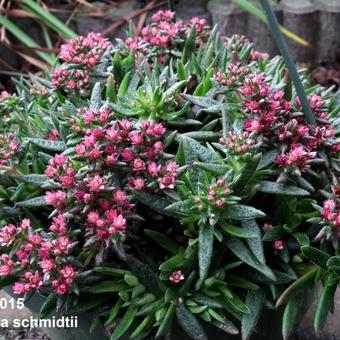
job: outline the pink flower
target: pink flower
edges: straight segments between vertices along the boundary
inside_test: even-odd
[[[1,229],[0,230],[0,244],[3,248],[3,246],[7,246],[14,242],[15,236],[15,234],[17,230],[15,226],[11,224],[5,226]]]
[[[273,227],[272,223],[264,223],[262,228],[263,228],[264,231],[267,231],[272,229]]]
[[[17,295],[21,295],[24,294],[30,290],[29,286],[26,284],[19,282],[15,282],[12,288],[13,289],[13,293]]]
[[[123,159],[125,162],[129,162],[129,161],[133,160],[134,156],[134,154],[132,150],[128,149],[124,149],[121,153],[121,155]]]
[[[145,180],[141,178],[129,178],[129,186],[133,189],[138,190],[142,190],[144,188],[145,184]]]
[[[54,262],[52,260],[48,259],[45,259],[41,262],[40,267],[42,269],[43,273],[47,273],[53,271],[53,270],[56,266]]]
[[[132,170],[136,172],[143,171],[147,170],[146,169],[146,167],[144,161],[139,158],[135,158],[137,159],[134,159],[132,167]]]
[[[161,123],[157,123],[149,122],[146,121],[141,124],[141,130],[145,130],[146,134],[153,137],[159,137],[163,136],[166,130],[162,124]]]
[[[110,209],[106,214],[107,219],[110,224],[109,233],[112,234],[116,233],[116,232],[125,230],[126,226],[126,220],[123,216],[122,214],[118,214],[117,210],[113,209]]]
[[[43,259],[49,258],[51,251],[53,247],[53,246],[52,242],[48,241],[44,241],[43,243],[42,241],[41,247],[38,253],[38,256]]]
[[[174,17],[174,12],[172,12],[169,10],[162,10],[164,11],[159,11],[152,16],[152,20],[156,22],[163,21],[171,21]]]
[[[30,226],[30,220],[26,218],[25,218],[21,221],[20,228],[23,230],[27,230]]]
[[[38,234],[32,234],[34,235],[29,235],[28,240],[33,246],[40,246],[40,245],[42,241],[42,239],[40,235]]]
[[[52,243],[54,247],[53,253],[58,256],[59,255],[64,253],[65,255],[68,251],[68,249],[70,245],[70,241],[68,237],[64,236],[61,236],[57,238],[58,239],[52,241]]]
[[[67,265],[61,269],[60,272],[61,276],[65,279],[65,281],[68,285],[72,284],[73,280],[73,278],[77,275],[77,271],[75,271],[73,267],[69,265]]]
[[[132,143],[132,145],[136,145],[136,146],[140,145],[144,143],[144,139],[142,135],[140,133],[136,132],[132,133],[131,132],[129,139],[130,137],[130,139]]]
[[[57,154],[48,162],[52,165],[55,166],[62,166],[66,164],[68,160],[67,156],[66,156],[62,154]]]
[[[59,210],[63,210],[64,209],[66,205],[66,201],[67,197],[66,198],[66,193],[60,190],[56,190],[56,191],[47,191],[44,197],[45,201],[48,205],[51,205]]]
[[[176,171],[177,171],[178,166],[176,162],[173,161],[169,161],[165,166],[165,170],[171,174],[175,174],[177,175]]]
[[[8,276],[9,275],[14,271],[13,268],[13,263],[9,262],[8,263],[0,266],[0,277]]]
[[[96,193],[97,193],[103,190],[104,188],[104,184],[105,184],[104,180],[99,174],[95,174],[93,178],[89,179],[87,179],[87,186],[90,190],[91,192]]]
[[[121,137],[118,130],[115,127],[111,126],[110,128],[106,129],[106,134],[105,136],[108,141],[115,142],[121,139]]]
[[[53,218],[53,222],[50,227],[49,229],[51,232],[63,234],[66,233],[67,229],[66,224],[66,220],[64,216],[62,215],[58,215]]]
[[[42,279],[39,274],[37,270],[34,274],[29,272],[26,272],[24,275],[25,279],[29,281],[30,288],[38,289],[42,284]]]
[[[148,169],[148,173],[152,176],[154,177],[157,176],[161,168],[161,165],[154,162],[150,163],[149,162]]]
[[[316,152],[308,152],[302,145],[294,144],[290,145],[290,150],[286,154],[278,155],[276,159],[276,163],[277,163],[279,167],[296,168],[302,171],[309,167],[308,166],[307,161],[316,157]]]
[[[259,120],[255,119],[250,121],[245,121],[244,124],[244,130],[250,132],[254,132],[259,133],[263,131],[264,130],[264,126],[261,124]]]
[[[171,188],[169,189],[174,189],[175,183],[177,178],[172,175],[167,175],[163,177],[158,179],[160,189]]]
[[[57,280],[53,280],[52,282],[52,286],[55,290],[58,295],[63,295],[69,292],[69,288],[68,284],[62,281]]]
[[[2,91],[0,94],[0,101],[3,101],[10,98],[12,96],[6,91]]]
[[[87,217],[87,221],[92,224],[95,224],[99,218],[99,216],[98,212],[94,211],[93,211],[89,213]]]
[[[53,128],[47,138],[48,140],[52,140],[55,141],[59,139],[59,134],[58,130],[54,129]]]
[[[177,284],[184,280],[185,278],[185,277],[181,270],[176,270],[178,271],[174,271],[170,274],[169,278],[169,282],[170,281],[173,283]]]
[[[273,247],[277,250],[281,251],[285,248],[285,244],[284,241],[280,240],[278,240],[273,243]]]

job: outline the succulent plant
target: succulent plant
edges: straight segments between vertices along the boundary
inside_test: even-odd
[[[172,22],[172,12],[158,12],[140,36],[110,44],[99,33],[77,38],[62,46],[60,54],[61,63],[48,78],[26,77],[15,81],[18,93],[0,95],[0,214],[1,218],[0,247],[0,286],[13,284],[14,292],[28,296],[38,290],[48,298],[41,309],[41,317],[52,312],[72,314],[94,311],[92,330],[101,321],[114,340],[128,333],[131,339],[170,337],[176,321],[191,338],[206,339],[205,322],[210,323],[230,334],[241,333],[242,339],[250,339],[263,310],[286,304],[283,320],[283,337],[288,338],[296,322],[297,312],[302,306],[302,289],[319,281],[324,284],[315,319],[316,329],[320,329],[332,307],[333,295],[340,280],[338,263],[339,189],[339,105],[330,89],[309,85],[307,74],[300,72],[317,124],[313,126],[307,123],[281,57],[270,58],[254,49],[250,41],[242,36],[224,37],[196,17],[188,22]]]

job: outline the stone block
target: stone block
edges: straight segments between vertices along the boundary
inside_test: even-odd
[[[278,49],[267,24],[263,22],[253,15],[249,15],[248,20],[248,36],[254,43],[255,49],[260,51],[269,53],[270,56],[273,57],[279,53]],[[281,6],[275,1],[270,1],[272,8],[277,19],[280,24],[283,20],[283,14]]]
[[[317,58],[317,46],[319,34],[319,9],[309,0],[282,0],[283,16],[283,23],[284,27],[293,32],[310,43],[312,47],[308,48],[303,47],[299,44],[291,39],[287,39],[287,43],[290,51],[292,53],[293,57],[296,62],[302,62],[315,61]]]
[[[305,316],[299,324],[297,328],[296,335],[299,340],[339,340],[340,338],[339,316],[340,308],[340,290],[337,290],[335,297],[335,309],[333,314],[329,314],[324,327],[322,331],[316,333],[313,326],[314,318],[316,307],[316,301],[314,301]]]
[[[238,6],[237,4],[230,0],[213,0],[209,1],[207,6],[212,18],[213,25],[217,25],[221,34],[228,36],[235,34],[239,34],[241,35],[248,36],[248,31],[247,27],[249,15],[248,12]]]
[[[320,20],[320,33],[317,46],[318,54],[317,58],[319,62],[334,62],[340,54],[340,35],[339,31],[340,17],[340,0],[319,0]]]

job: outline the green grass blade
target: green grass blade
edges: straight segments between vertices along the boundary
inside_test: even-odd
[[[4,16],[0,13],[0,25],[3,25],[5,28],[7,30],[12,34],[25,45],[28,47],[33,48],[42,48],[36,42],[17,26],[14,24]],[[55,62],[54,58],[45,53],[44,53],[40,51],[34,51],[35,55],[36,53],[40,58],[46,62],[51,65]]]
[[[258,8],[247,0],[234,0],[238,5],[247,11],[251,14],[255,16],[260,20],[265,23],[267,23],[267,19],[264,13]],[[287,29],[283,26],[279,25],[280,29],[284,35],[291,39],[292,40],[305,47],[310,47],[310,43],[305,40]]]
[[[23,0],[22,5],[28,10],[39,17],[46,25],[61,35],[63,38],[68,39],[76,38],[77,34],[57,18],[42,7],[36,2],[32,0]]]
[[[282,56],[285,62],[289,73],[292,80],[298,96],[301,102],[303,112],[308,123],[314,125],[316,124],[315,118],[313,113],[310,107],[305,91],[291,55],[289,52],[288,47],[282,33],[280,29],[276,18],[268,1],[269,0],[260,0],[261,5],[265,13],[268,20],[268,24],[271,30],[271,32]]]

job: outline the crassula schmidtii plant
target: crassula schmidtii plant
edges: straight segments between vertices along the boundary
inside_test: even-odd
[[[53,311],[63,315],[94,311],[93,328],[101,321],[112,340],[127,335],[132,339],[171,336],[177,322],[191,338],[206,339],[205,324],[210,323],[223,331],[249,340],[263,311],[285,305],[282,327],[283,338],[289,338],[303,304],[303,288],[323,283],[315,318],[315,327],[320,330],[328,313],[333,310],[333,297],[340,278],[340,258],[338,254],[338,228],[340,224],[339,153],[339,108],[331,90],[309,85],[306,73],[301,74],[317,124],[313,126],[307,124],[281,57],[269,59],[267,55],[256,51],[250,41],[242,36],[224,37],[200,19],[194,18],[187,22],[173,22],[173,12],[163,11],[155,14],[139,36],[112,44],[95,32],[73,40],[61,47],[60,63],[47,78],[25,77],[15,81],[17,94],[2,93],[0,97],[0,217],[0,266],[1,286],[12,285],[15,294],[29,296],[37,291],[46,296],[46,302],[41,309],[41,316],[46,317]]]

